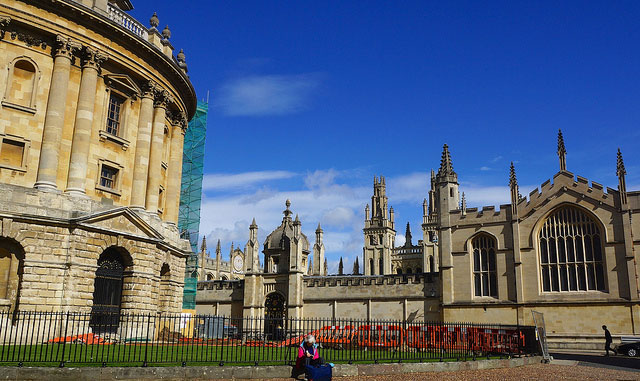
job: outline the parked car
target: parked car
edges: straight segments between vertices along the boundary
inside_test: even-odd
[[[619,345],[615,348],[616,353],[629,356],[630,357],[635,357],[639,355],[640,353],[640,341],[636,341],[638,342],[629,342],[623,343]]]

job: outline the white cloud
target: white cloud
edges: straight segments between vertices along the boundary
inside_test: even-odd
[[[242,188],[259,183],[270,181],[290,178],[296,175],[295,173],[287,171],[276,170],[272,171],[249,172],[234,174],[223,174],[219,173],[215,174],[208,174],[204,175],[202,185],[203,191],[214,190],[218,191],[223,190]]]
[[[492,168],[485,166],[480,167],[480,170],[483,171],[490,171],[491,169]]]
[[[295,113],[307,107],[308,101],[313,91],[319,84],[319,75],[311,73],[296,75],[256,75],[239,78],[229,81],[221,86],[214,105],[221,108],[223,113],[230,116],[247,116],[280,115]]]

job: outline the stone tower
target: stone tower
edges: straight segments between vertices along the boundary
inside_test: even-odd
[[[437,218],[438,234],[438,241],[440,256],[440,271],[442,282],[442,291],[443,303],[447,304],[453,302],[453,271],[451,219],[450,212],[459,208],[459,187],[457,174],[453,170],[452,160],[447,146],[445,143],[442,154],[441,164],[435,179],[435,186],[436,198],[435,196]]]
[[[374,191],[371,203],[371,210],[368,204],[365,209],[365,226],[363,230],[364,234],[365,243],[363,251],[364,263],[364,275],[376,275],[391,274],[391,251],[395,245],[394,215],[393,208],[388,208],[387,202],[385,179],[382,175],[380,178],[374,177]]]
[[[248,241],[245,247],[245,273],[251,273],[259,271],[259,249],[260,245],[258,241],[258,227],[254,218],[249,228],[250,230],[250,236]]]
[[[312,275],[321,275],[319,276],[327,275],[323,266],[325,259],[324,255],[325,249],[323,242],[323,231],[319,223],[317,228],[315,232],[316,234],[316,240],[313,249],[313,262]]]

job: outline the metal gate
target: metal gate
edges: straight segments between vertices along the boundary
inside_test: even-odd
[[[285,300],[284,296],[277,292],[273,292],[266,297],[265,304],[265,332],[270,339],[275,339],[280,340],[285,328],[283,326],[286,315],[285,310]]]
[[[96,272],[94,288],[92,314],[90,324],[93,329],[94,333],[116,333],[119,326],[119,320],[123,281],[124,265],[120,256],[115,250],[108,249],[100,258]]]

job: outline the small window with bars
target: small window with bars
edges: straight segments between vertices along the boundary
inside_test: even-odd
[[[101,169],[100,180],[100,186],[104,188],[112,189],[116,190],[117,183],[118,169],[111,167],[107,165],[102,165]]]
[[[121,132],[121,121],[123,112],[124,98],[112,93],[109,99],[106,130],[110,135],[118,136]]]

